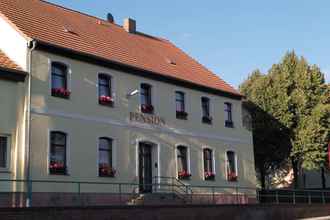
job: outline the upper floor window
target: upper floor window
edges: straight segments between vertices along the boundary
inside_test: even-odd
[[[225,110],[224,108],[225,114],[225,126],[228,127],[233,127],[232,112],[232,104],[227,102],[225,104]]]
[[[55,131],[50,133],[50,148],[49,169],[49,173],[51,174],[66,175],[67,173],[67,136],[64,132]]]
[[[227,180],[230,181],[237,181],[237,165],[236,160],[237,160],[235,152],[231,151],[227,151],[227,162],[226,166],[227,172]]]
[[[51,65],[51,85],[52,89],[51,91],[53,96],[64,98],[69,98],[70,94],[70,92],[68,89],[68,69],[66,65],[57,62],[53,62]]]
[[[185,108],[185,95],[184,93],[180,91],[176,91],[175,93],[176,99],[176,117],[179,119],[187,119],[188,114],[186,113]]]
[[[176,150],[177,150],[177,159],[178,177],[180,179],[189,179],[191,175],[189,172],[188,167],[188,151],[187,147],[183,146],[178,146]]]
[[[206,97],[202,97],[201,99],[202,113],[203,114],[202,118],[202,122],[205,123],[211,124],[212,122],[212,118],[210,114],[210,99]]]
[[[4,169],[8,168],[9,164],[8,165],[9,160],[8,156],[9,146],[9,141],[7,136],[0,136],[0,168]]]
[[[99,139],[99,176],[102,177],[114,177],[116,172],[113,167],[113,157],[112,159],[113,151],[113,143],[112,139],[103,137]]]
[[[152,95],[151,93],[152,89],[151,85],[143,83],[142,82],[140,90],[141,102],[141,111],[144,113],[148,113],[152,114],[154,110],[153,106],[152,105]]]
[[[99,100],[99,104],[104,105],[113,106],[112,90],[111,85],[111,77],[105,74],[99,74],[98,79]]]
[[[215,179],[215,175],[213,165],[213,151],[211,149],[207,149],[207,148],[203,150],[204,164],[204,174],[205,180],[213,180]]]

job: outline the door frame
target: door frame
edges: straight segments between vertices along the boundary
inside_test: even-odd
[[[160,151],[160,143],[151,139],[150,139],[141,138],[136,140],[135,149],[135,153],[136,169],[135,174],[137,183],[139,183],[139,147],[140,143],[146,143],[151,145],[152,147],[152,178],[156,177],[154,176],[161,176],[161,170]],[[157,181],[158,185],[160,183],[160,179],[158,177]],[[155,163],[157,163],[157,168],[155,168]],[[153,183],[154,183],[154,179],[153,179]],[[156,157],[154,156],[155,154],[156,156]]]

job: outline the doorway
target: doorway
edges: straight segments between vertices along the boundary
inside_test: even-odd
[[[142,142],[140,142],[139,145],[139,192],[142,193],[152,193],[152,174],[153,176],[152,167],[153,169],[152,162],[152,151],[153,145],[148,143]]]

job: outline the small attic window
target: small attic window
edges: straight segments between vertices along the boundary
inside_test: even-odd
[[[168,63],[175,66],[177,63],[173,60],[168,58],[166,59],[167,63]]]
[[[64,32],[76,35],[79,35],[72,29],[64,26],[64,28],[63,26]]]

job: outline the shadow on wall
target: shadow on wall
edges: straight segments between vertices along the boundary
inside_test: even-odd
[[[290,141],[290,133],[289,129],[278,120],[255,104],[249,101],[243,101],[243,107],[250,113],[252,120],[252,127],[254,147],[255,163],[256,168],[257,176],[261,184],[261,188],[266,188],[266,178],[282,167],[288,164],[288,160],[290,153],[292,147]],[[280,174],[278,182],[285,186],[289,187],[292,183],[292,178],[287,179],[282,178]]]

